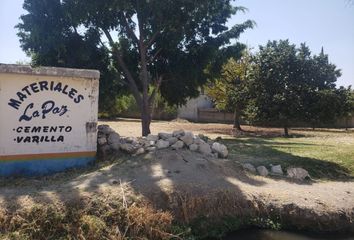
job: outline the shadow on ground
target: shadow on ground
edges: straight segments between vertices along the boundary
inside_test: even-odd
[[[125,198],[131,203],[138,202],[142,199],[156,209],[168,210],[173,213],[174,219],[181,223],[204,228],[203,232],[208,232],[209,224],[230,217],[234,219],[249,219],[270,218],[274,215],[282,216],[286,219],[294,219],[286,215],[295,209],[310,218],[305,224],[312,228],[312,222],[318,225],[318,215],[307,214],[311,209],[301,209],[293,203],[284,206],[287,210],[283,212],[283,206],[267,205],[265,201],[244,190],[244,187],[249,188],[262,187],[268,184],[264,179],[249,175],[242,170],[239,163],[235,161],[235,153],[231,150],[231,159],[216,159],[184,150],[179,151],[163,150],[134,157],[122,155],[113,156],[112,160],[93,166],[89,169],[73,170],[51,176],[45,176],[36,178],[6,179],[0,179],[0,199],[2,211],[14,212],[21,208],[25,201],[29,207],[33,204],[46,205],[56,205],[63,209],[72,209],[73,205],[77,209],[83,209],[87,207],[87,203],[94,201],[100,201],[105,202],[106,198],[116,196],[120,199]],[[280,155],[272,150],[269,146],[260,139],[256,140],[263,153],[267,149],[272,153],[280,156],[279,160],[285,157],[290,158],[291,154]],[[231,148],[240,144],[234,140],[224,140]],[[296,161],[314,161],[317,165],[319,160],[304,158]],[[327,227],[325,218],[321,227]],[[123,188],[123,185],[129,185],[129,189]],[[252,141],[246,144],[256,144]]]
[[[318,146],[318,144],[308,143],[286,142],[280,142],[268,141],[268,138],[259,137],[257,138],[222,139],[222,141],[227,145],[230,151],[230,158],[241,163],[250,163],[256,166],[263,165],[267,167],[271,164],[275,165],[280,164],[285,171],[287,167],[301,167],[307,170],[313,178],[327,180],[341,180],[343,181],[354,180],[351,170],[334,162],[326,161],[327,160],[299,156],[276,149],[276,148],[293,149],[304,149]],[[321,144],[322,147],[327,145]]]

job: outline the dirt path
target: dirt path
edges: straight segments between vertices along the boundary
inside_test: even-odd
[[[239,164],[227,159],[215,159],[184,150],[180,151],[162,150],[140,157],[125,157],[123,162],[116,161],[111,164],[99,168],[95,167],[84,172],[76,171],[35,179],[0,180],[0,209],[12,211],[24,207],[29,207],[36,203],[43,204],[64,204],[73,200],[93,199],[104,196],[131,196],[148,201],[157,207],[172,210],[179,218],[188,221],[205,212],[210,216],[224,214],[261,214],[267,212],[276,211],[289,221],[297,220],[297,224],[305,224],[304,228],[315,227],[338,229],[344,228],[354,230],[354,182],[319,182],[301,183],[291,182],[284,178],[280,179],[265,178],[246,173],[241,168]],[[152,127],[154,133],[161,131],[169,131],[181,128],[207,134],[209,130],[219,135],[219,131],[230,131],[231,126],[227,125],[204,124],[198,125],[199,129],[194,125],[179,123],[164,123]],[[126,123],[109,123],[122,135],[138,135],[139,128]]]

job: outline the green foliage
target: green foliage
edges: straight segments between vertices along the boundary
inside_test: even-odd
[[[128,111],[137,112],[139,111],[139,107],[138,107],[134,98],[132,95],[123,95],[121,96],[120,96],[115,99],[115,103],[114,108],[110,110],[110,113],[113,114],[118,115],[121,113]]]
[[[328,62],[328,56],[322,52],[318,55],[312,56],[310,51],[304,43],[298,48],[287,40],[269,42],[264,46],[260,46],[259,51],[255,57],[249,76],[250,86],[250,92],[252,95],[252,100],[248,106],[247,112],[247,116],[251,122],[270,122],[281,126],[287,129],[293,122],[303,121],[315,124],[328,122],[332,122],[337,117],[341,115],[340,110],[344,104],[343,89],[335,89],[335,82],[340,75],[340,71],[336,69],[336,66]]]
[[[258,111],[254,114],[257,120],[277,122],[280,124],[285,125],[292,120],[297,118],[300,107],[300,103],[298,100],[299,95],[298,87],[304,84],[302,82],[303,79],[298,77],[297,63],[296,50],[295,45],[290,45],[288,41],[268,42],[266,46],[260,46],[259,52],[256,56],[253,71],[250,76],[252,81],[253,99],[254,97]]]
[[[280,224],[280,219],[274,220],[270,219],[272,218],[267,218],[257,217],[257,218],[250,219],[248,224],[255,227],[263,229],[269,229],[278,231],[281,230],[282,226],[281,222]]]
[[[163,98],[170,104],[179,104],[184,103],[186,98],[198,95],[198,87],[205,83],[205,75],[203,71],[207,64],[214,60],[220,49],[225,52],[235,51],[235,47],[225,47],[233,39],[237,39],[241,33],[247,29],[252,28],[254,23],[250,21],[234,25],[229,30],[225,23],[233,15],[240,11],[245,11],[245,8],[232,6],[229,0],[196,1],[184,0],[177,1],[171,0],[132,1],[128,0],[69,0],[59,1],[25,0],[23,7],[28,13],[20,17],[22,22],[17,25],[22,48],[32,57],[32,61],[38,65],[45,65],[99,69],[102,75],[101,100],[104,99],[100,108],[104,108],[108,101],[115,98],[115,94],[121,88],[131,90],[137,101],[141,98],[147,100],[143,92],[146,88],[145,84],[160,87]],[[104,35],[111,41],[108,45],[104,40]],[[135,84],[139,92],[135,92]]]
[[[106,110],[102,109],[99,116],[103,117],[108,118],[120,116],[124,116],[126,113],[135,115],[139,115],[139,107],[136,102],[132,94],[125,94],[116,97],[115,99],[111,99],[108,101],[109,105],[106,105]],[[163,98],[159,93],[158,93],[154,102],[153,109],[153,116],[159,117],[160,114],[166,114],[172,117],[176,116],[177,112],[177,107],[169,105]]]
[[[239,217],[225,216],[217,220],[209,218],[204,216],[200,216],[200,217],[194,220],[191,224],[191,234],[198,237],[195,239],[210,239],[208,238],[216,239],[220,239],[228,233],[238,230],[243,227],[247,226],[247,219],[241,218]]]
[[[233,58],[228,59],[226,63],[222,67],[220,76],[217,78],[212,80],[210,84],[206,87],[206,91],[207,95],[211,97],[215,103],[216,107],[221,110],[232,111],[237,107],[242,108],[246,104],[247,100],[247,72],[249,67],[250,61],[250,57],[248,53],[244,53],[244,55],[241,59],[237,61]]]
[[[339,103],[340,103],[337,107],[337,113],[339,117],[350,117],[354,116],[354,90],[351,89],[351,86],[347,87],[349,88],[340,87],[340,88],[336,90],[337,99],[339,99]]]
[[[215,104],[216,108],[227,111],[235,111],[235,127],[241,129],[239,121],[240,117],[243,113],[245,107],[248,103],[249,99],[249,86],[248,77],[247,77],[251,62],[251,57],[248,51],[244,50],[241,57],[237,61],[233,58],[228,59],[226,63],[222,66],[220,75],[213,79],[211,81],[206,89],[207,95],[212,98]]]

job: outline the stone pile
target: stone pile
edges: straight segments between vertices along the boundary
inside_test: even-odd
[[[172,150],[187,149],[191,151],[198,152],[204,155],[212,156],[222,158],[226,158],[228,155],[228,150],[226,146],[220,143],[212,141],[202,134],[195,135],[191,132],[187,132],[183,130],[178,130],[171,133],[166,133],[162,132],[157,135],[149,135],[145,137],[136,138],[132,137],[122,137],[107,125],[98,125],[98,144],[99,152],[104,154],[108,152],[117,151],[121,151],[133,155],[137,155],[162,149],[166,149],[168,148]]]
[[[263,176],[273,175],[274,176],[284,176],[284,173],[282,169],[281,165],[272,165],[271,163],[268,170],[265,166],[260,166],[256,167],[249,163],[246,163],[242,165],[244,169],[255,174],[257,173],[258,175]],[[300,180],[311,179],[310,175],[309,174],[305,169],[301,168],[288,167],[286,171],[286,176],[290,178]]]

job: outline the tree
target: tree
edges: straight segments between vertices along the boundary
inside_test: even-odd
[[[334,64],[329,63],[328,57],[323,51],[317,56],[312,56],[310,50],[304,43],[298,48],[287,40],[267,42],[266,46],[261,46],[259,52],[256,56],[250,75],[251,87],[251,91],[253,98],[252,103],[249,108],[254,121],[263,122],[270,122],[274,124],[280,124],[284,129],[284,135],[288,136],[288,129],[292,123],[299,121],[306,121],[311,122],[313,126],[320,123],[333,121],[338,115],[338,110],[344,101],[339,99],[340,89],[335,88],[337,79],[341,74]]]
[[[29,12],[21,17],[22,23],[18,25],[22,48],[34,57],[38,64],[47,64],[47,55],[51,58],[50,64],[67,66],[75,65],[78,57],[86,56],[96,69],[95,59],[89,54],[96,53],[103,53],[102,60],[107,58],[108,62],[101,61],[108,73],[115,73],[117,80],[121,79],[133,95],[141,111],[142,127],[142,135],[150,134],[151,113],[157,91],[171,104],[180,104],[185,102],[186,97],[196,96],[198,87],[206,82],[206,78],[203,70],[213,60],[219,51],[234,52],[234,47],[223,47],[229,44],[231,39],[237,39],[243,31],[253,26],[253,22],[248,20],[229,29],[225,25],[227,20],[235,13],[246,10],[241,7],[234,7],[230,4],[230,0],[133,0],[54,0],[50,1],[36,0],[25,0],[23,8]],[[81,52],[80,46],[87,46]]]
[[[250,75],[252,87],[251,90],[253,96],[255,108],[254,109],[254,117],[253,121],[260,122],[270,122],[274,124],[281,125],[284,129],[284,135],[288,136],[288,129],[291,122],[295,120],[299,116],[300,102],[300,89],[303,84],[298,69],[298,64],[295,45],[291,45],[288,40],[282,41],[270,41],[264,46],[260,46],[259,51],[256,55],[254,65],[252,68],[252,72]]]
[[[352,117],[354,116],[354,93],[353,88],[352,90],[350,85],[348,88],[340,87],[340,88],[336,90],[336,94],[338,101],[338,105],[336,108],[337,117],[339,118],[341,117],[346,119],[346,131],[348,128],[348,120]]]
[[[222,67],[220,75],[213,79],[209,85],[206,89],[207,95],[210,96],[215,103],[217,108],[221,110],[230,111],[234,111],[234,128],[241,131],[240,118],[243,114],[243,110],[248,101],[248,97],[247,74],[249,69],[250,63],[250,56],[249,52],[245,50],[242,57],[237,60],[230,58]]]
[[[325,54],[322,47],[320,54],[312,56],[308,48],[303,43],[298,50],[299,62],[299,66],[304,78],[302,92],[302,120],[306,121],[311,123],[313,129],[317,126],[324,123],[333,123],[338,116],[338,110],[341,104],[339,97],[339,92],[336,88],[336,84],[337,78],[341,76],[340,70],[337,69],[335,65],[329,62],[327,53]]]

